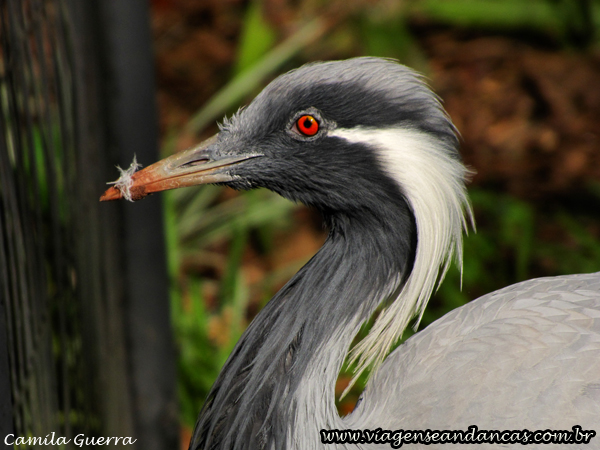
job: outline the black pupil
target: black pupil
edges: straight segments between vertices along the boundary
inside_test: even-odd
[[[312,122],[311,118],[306,117],[303,124],[304,128],[309,129],[312,127]]]

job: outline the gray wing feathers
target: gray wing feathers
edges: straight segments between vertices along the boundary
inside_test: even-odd
[[[465,429],[474,423],[481,429],[570,429],[574,425],[580,425],[585,429],[595,429],[600,435],[600,274],[589,274],[532,280],[514,285],[482,297],[448,314],[410,339],[391,354],[368,385],[363,400],[355,412],[345,419],[349,428],[420,429]],[[600,449],[600,437],[595,437],[586,448]]]

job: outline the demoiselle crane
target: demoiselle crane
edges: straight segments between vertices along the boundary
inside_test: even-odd
[[[600,440],[592,430],[600,430],[600,273],[531,280],[491,293],[455,310],[418,333],[387,355],[411,320],[420,316],[453,257],[461,261],[462,233],[472,218],[464,184],[467,171],[459,158],[456,131],[437,98],[415,72],[393,61],[376,58],[358,58],[342,61],[309,64],[276,78],[245,108],[224,123],[219,133],[199,146],[174,155],[133,174],[127,174],[103,195],[102,200],[122,198],[137,200],[153,192],[206,183],[217,183],[241,190],[263,187],[319,210],[330,230],[324,246],[275,296],[255,318],[237,344],[214,385],[199,416],[189,449],[258,449],[389,448],[395,438],[395,446],[420,447],[408,430],[422,430],[419,439],[435,444],[433,430],[470,430],[478,448],[503,448],[511,438],[515,443],[563,442],[550,447],[600,449]],[[384,306],[368,335],[350,353],[360,372],[372,365],[375,369],[353,413],[341,418],[335,407],[334,388],[338,373],[360,328],[383,302]],[[496,442],[481,435],[482,430],[510,430],[524,434],[498,434]],[[578,445],[568,445],[549,430],[567,430]],[[359,430],[362,435],[324,434],[321,430]],[[462,441],[446,434],[452,444],[427,448],[463,448]]]

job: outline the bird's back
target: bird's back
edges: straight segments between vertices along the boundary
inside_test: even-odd
[[[344,420],[349,428],[418,429],[465,429],[472,424],[481,429],[550,429],[571,430],[574,425],[600,432],[600,273],[527,280],[526,281],[489,294],[453,311],[408,340],[390,355],[369,384],[355,412]],[[595,437],[585,449],[600,449],[600,437]]]

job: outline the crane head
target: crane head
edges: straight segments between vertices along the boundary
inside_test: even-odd
[[[353,224],[374,237],[386,235],[398,236],[397,254],[409,255],[400,278],[402,288],[397,297],[379,316],[368,336],[355,347],[353,356],[359,359],[359,373],[368,366],[379,364],[415,315],[420,317],[432,292],[445,273],[454,255],[461,265],[462,233],[472,215],[464,186],[468,173],[459,156],[456,131],[439,100],[416,72],[392,60],[365,57],[341,61],[308,64],[276,78],[245,108],[224,122],[219,133],[196,147],[176,154],[133,174],[130,180],[106,191],[100,200],[112,200],[125,196],[134,201],[154,192],[206,183],[224,184],[237,189],[268,188],[291,200],[301,202],[320,210],[333,228]]]
[[[415,72],[393,61],[376,58],[357,58],[344,61],[309,64],[281,76],[268,85],[247,108],[241,110],[222,125],[220,133],[195,147],[176,154],[135,173],[130,180],[129,192],[131,200],[138,200],[153,192],[206,183],[222,183],[237,189],[266,187],[290,199],[308,204],[328,212],[353,211],[390,199],[399,198],[398,186],[388,172],[385,143],[377,148],[377,135],[399,140],[395,149],[401,151],[403,137],[393,130],[404,130],[404,140],[434,141],[440,144],[447,158],[458,159],[457,141],[453,127],[436,98]],[[113,200],[123,197],[122,187],[114,187],[107,191],[100,200]],[[404,164],[393,156],[393,165]]]

